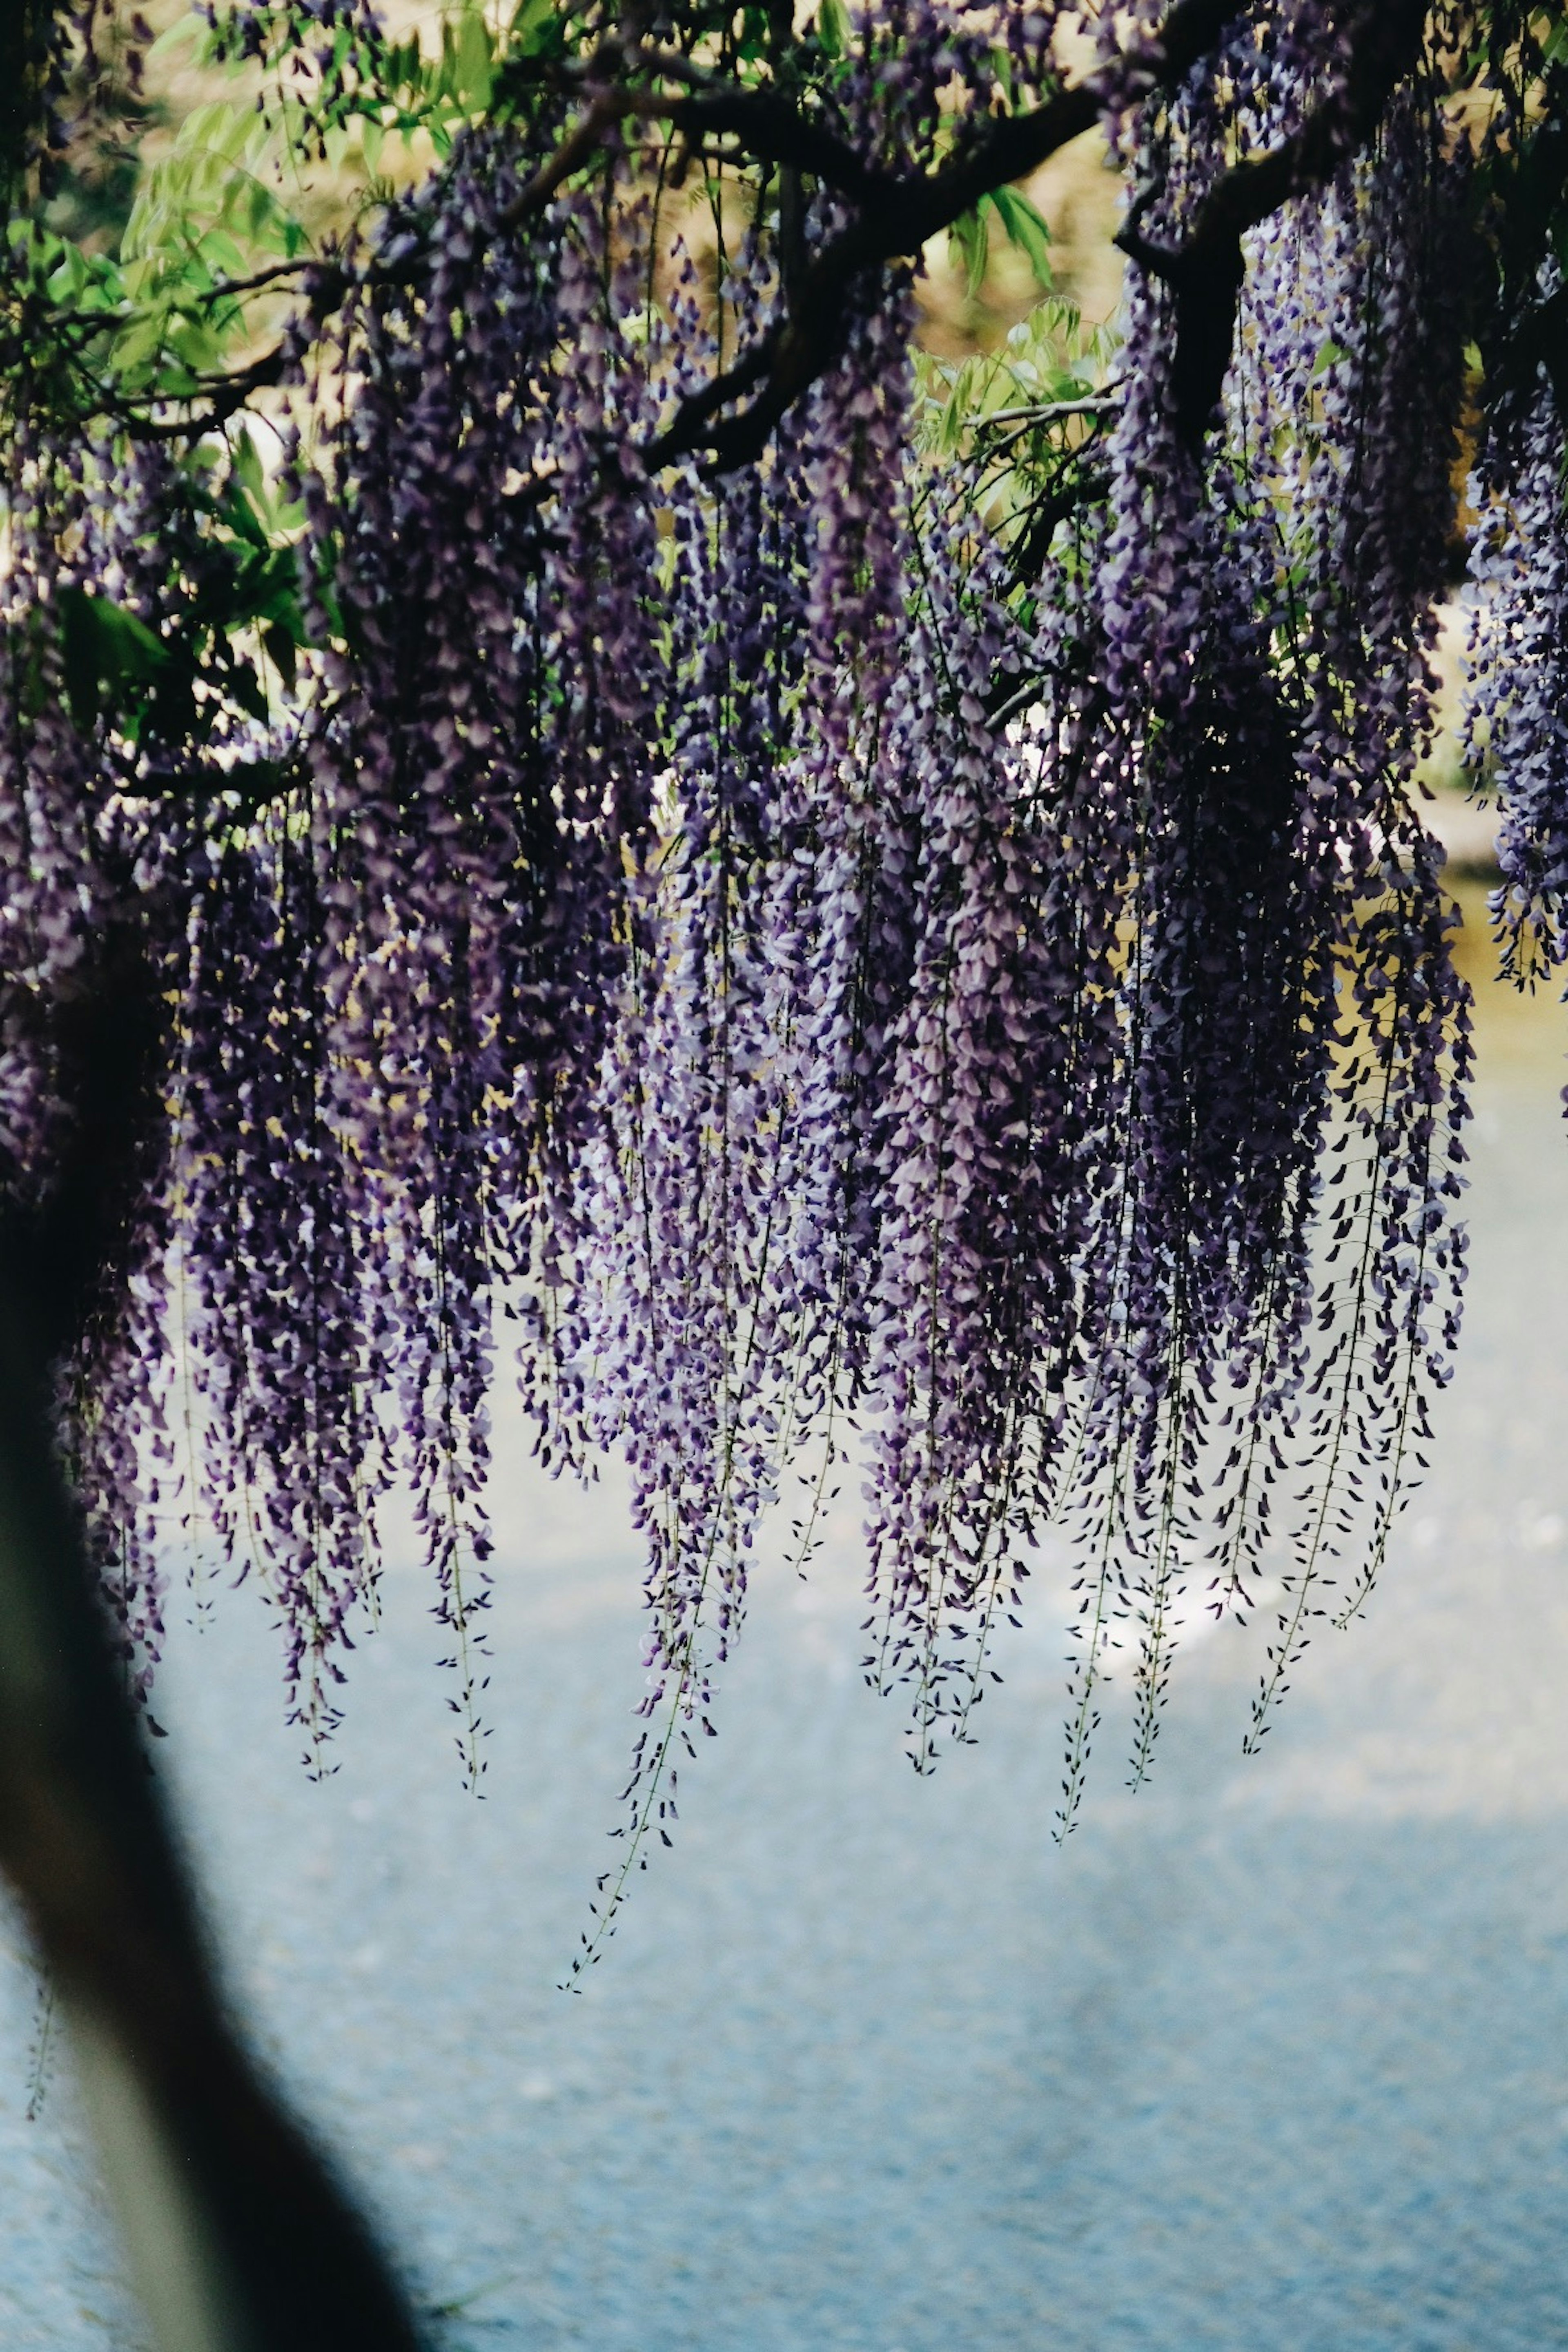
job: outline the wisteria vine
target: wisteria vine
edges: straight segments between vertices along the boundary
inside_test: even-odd
[[[47,1197],[67,1104],[58,1014],[129,928],[158,1025],[162,1121],[145,1139],[124,1257],[59,1365],[61,1433],[98,1539],[131,1677],[145,1683],[162,1633],[161,1539],[195,1513],[280,1617],[292,1713],[320,1765],[349,1645],[375,1604],[377,1507],[402,1482],[434,1576],[467,1772],[482,1778],[488,1473],[500,1370],[513,1367],[536,1453],[569,1474],[619,1451],[647,1553],[647,1686],[617,1870],[604,1880],[590,1956],[675,1809],[678,1778],[745,1612],[750,1553],[790,1463],[865,1445],[868,1678],[908,1701],[914,1761],[971,1737],[997,1618],[1016,1614],[1043,1533],[1065,1530],[1078,1559],[1060,1832],[1074,1825],[1112,1652],[1132,1660],[1134,1781],[1151,1767],[1184,1601],[1268,1618],[1255,1743],[1318,1622],[1361,1607],[1419,1462],[1458,1331],[1468,1007],[1415,776],[1433,728],[1435,613],[1454,575],[1479,252],[1519,104],[1495,138],[1450,103],[1471,16],[1307,0],[1121,11],[1069,73],[1066,9],[1007,7],[984,34],[934,0],[875,0],[805,69],[771,17],[740,37],[680,10],[578,25],[502,62],[438,168],[331,252],[278,266],[300,296],[275,350],[219,379],[192,368],[93,407],[25,233],[10,236],[3,408],[8,467],[0,635],[0,1173],[17,1198]],[[1128,287],[1114,364],[1085,394],[933,434],[914,340],[921,248],[1005,163],[1101,124],[1129,176]],[[1519,970],[1563,961],[1568,867],[1568,568],[1560,386],[1518,351],[1478,457],[1468,758],[1504,793],[1502,920]],[[300,74],[307,122],[369,108],[392,50],[368,8],[251,0],[214,20],[221,50]],[[1498,88],[1513,92],[1533,19],[1489,12]],[[272,393],[283,455],[266,480],[242,403]],[[263,496],[294,503],[281,534],[257,528]],[[1549,258],[1529,300],[1562,307]]]

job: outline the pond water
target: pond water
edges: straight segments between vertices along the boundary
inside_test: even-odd
[[[812,1584],[765,1572],[713,1742],[690,1777],[676,1852],[660,1856],[581,2000],[554,1989],[585,1918],[640,1691],[636,1553],[608,1488],[584,1502],[510,1469],[501,1481],[489,1798],[477,1805],[459,1788],[422,1589],[394,1573],[384,1629],[357,1654],[336,1777],[311,1784],[279,1719],[273,1639],[250,1596],[220,1594],[210,1629],[179,1624],[158,1708],[172,1735],[161,1751],[204,1874],[235,1991],[256,2041],[371,2202],[453,2352],[1538,2352],[1568,2339],[1568,1156],[1554,1101],[1568,1014],[1489,1002],[1474,1149],[1474,1280],[1462,1371],[1441,1405],[1434,1475],[1410,1507],[1368,1622],[1314,1642],[1263,1758],[1239,1755],[1258,1651],[1230,1627],[1184,1646],[1154,1787],[1131,1798],[1109,1724],[1081,1831],[1063,1854],[1048,1837],[1060,1769],[1061,1625],[1042,1593],[984,1709],[982,1744],[918,1783],[900,1757],[897,1720],[858,1682],[853,1528],[840,1527]],[[15,1950],[0,1966],[0,2343],[68,2352],[137,2343],[62,2067],[39,2123],[24,2122],[34,1990]]]

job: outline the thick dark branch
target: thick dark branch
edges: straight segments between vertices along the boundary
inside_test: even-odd
[[[543,209],[568,177],[586,164],[598,151],[609,128],[633,110],[631,94],[602,89],[593,98],[585,112],[564,141],[500,215],[500,226],[504,229],[513,228]]]
[[[782,331],[774,330],[766,381],[752,404],[737,416],[714,423],[716,409],[735,393],[713,400],[711,389],[683,403],[671,425],[644,453],[651,468],[696,451],[707,451],[718,470],[730,469],[758,458],[784,414],[835,358],[841,346],[850,290],[866,271],[918,255],[926,243],[971,212],[984,195],[1025,177],[1098,122],[1107,100],[1107,83],[1097,77],[1058,93],[1037,109],[992,122],[939,171],[889,178],[869,190],[856,217],[820,248],[803,272]],[[1158,42],[1145,53],[1150,71],[1162,81],[1174,85],[1215,42],[1238,11],[1239,0],[1176,0]]]
[[[1029,510],[1025,526],[1011,550],[1010,567],[1015,583],[1024,587],[1036,583],[1044,571],[1053,538],[1058,525],[1083,507],[1105,496],[1110,477],[1100,468],[1084,468],[1072,480],[1044,494]],[[1012,716],[1015,705],[1009,705],[1003,716]]]
[[[933,174],[902,178],[889,189],[883,228],[890,239],[879,259],[912,257],[924,244],[972,211],[983,196],[1028,176],[1073,139],[1094,128],[1114,85],[1114,68],[1059,92],[1038,109],[993,121],[964,153]],[[1142,54],[1151,74],[1162,86],[1173,87],[1214,47],[1240,9],[1243,0],[1176,0],[1157,40]]]
[[[661,120],[695,146],[715,137],[734,140],[746,159],[822,182],[858,204],[856,216],[812,257],[785,256],[786,316],[708,387],[684,400],[670,425],[643,453],[650,469],[700,450],[721,471],[755,460],[790,405],[834,360],[842,343],[848,294],[864,272],[917,254],[992,191],[1026,176],[1067,143],[1094,127],[1108,100],[1104,76],[1060,91],[1037,110],[989,122],[949,163],[931,173],[889,174],[871,168],[824,124],[815,122],[777,89],[746,89],[720,81],[685,58],[626,42],[607,42],[584,64],[581,82],[588,100],[584,113],[556,151],[501,212],[499,226],[512,230],[544,209],[567,179],[592,162],[614,125],[632,118]],[[1241,0],[1176,0],[1158,41],[1142,53],[1151,75],[1173,85],[1212,47],[1238,11]],[[178,438],[222,425],[258,391],[280,382],[288,359],[281,342],[233,375],[201,388],[206,403],[191,416],[133,419],[128,429],[146,437]],[[319,318],[342,297],[346,278],[324,268],[309,306]],[[752,392],[757,396],[742,414],[725,418],[722,411]]]
[[[1547,372],[1561,420],[1568,430],[1568,284],[1532,305],[1524,314],[1503,346],[1494,370],[1493,398],[1514,399],[1533,390],[1542,368]]]
[[[681,99],[650,97],[642,110],[666,119],[694,145],[712,137],[733,138],[750,159],[804,172],[846,194],[873,200],[890,186],[886,175],[871,171],[847,142],[807,118],[776,90],[719,89]]]
[[[712,386],[683,402],[672,424],[644,453],[650,469],[698,450],[708,452],[718,470],[728,470],[758,458],[785,412],[836,357],[843,337],[847,297],[857,279],[870,268],[917,254],[929,239],[962,217],[992,187],[1006,184],[1034,166],[1014,163],[1020,147],[1016,134],[1005,140],[1004,162],[992,165],[999,132],[1026,133],[1034,161],[1042,161],[1098,121],[1099,103],[1088,85],[1062,93],[1029,115],[1000,123],[963,158],[931,175],[910,175],[892,182],[866,203],[856,218],[809,258],[794,291],[785,321],[729,373],[727,390]],[[762,359],[751,380],[767,379],[754,402],[740,415],[715,424],[716,412],[747,386],[741,380],[754,357]]]
[[[1349,36],[1349,54],[1343,80],[1288,140],[1226,172],[1205,199],[1179,247],[1165,247],[1144,236],[1139,223],[1147,194],[1116,240],[1132,259],[1173,286],[1178,301],[1173,385],[1178,430],[1190,447],[1198,449],[1213,422],[1233,347],[1237,306],[1245,274],[1243,236],[1293,198],[1331,180],[1344,160],[1373,136],[1396,87],[1417,63],[1426,13],[1426,0],[1366,0]]]
[[[1568,71],[1548,77],[1542,117],[1528,144],[1501,180],[1493,217],[1498,278],[1495,310],[1487,346],[1488,402],[1493,413],[1512,410],[1533,394],[1541,369],[1546,368],[1562,420],[1568,425],[1568,285],[1543,296],[1540,273],[1568,194]]]
[[[184,416],[127,416],[125,428],[133,438],[142,440],[182,440],[216,428],[243,408],[256,392],[275,387],[283,380],[289,353],[280,342],[242,369],[218,379],[201,379],[190,397],[193,413]]]
[[[712,421],[725,406],[753,390],[774,365],[782,339],[782,331],[775,328],[763,334],[742,358],[682,403],[675,425],[645,450],[645,460],[650,470],[705,444]],[[725,429],[720,425],[712,429],[720,434]]]

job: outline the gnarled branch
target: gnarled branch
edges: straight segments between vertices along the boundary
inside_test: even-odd
[[[836,357],[842,345],[851,289],[868,270],[917,256],[927,242],[973,210],[982,197],[1026,176],[1100,120],[1110,84],[1099,75],[1060,90],[1037,109],[991,122],[952,160],[935,172],[893,176],[868,189],[856,216],[811,257],[790,297],[784,324],[772,331],[762,388],[750,406],[732,418],[716,412],[746,387],[740,380],[745,361],[730,373],[731,388],[715,402],[712,387],[684,401],[669,426],[644,452],[650,469],[689,454],[705,451],[716,470],[730,470],[758,458],[784,413]],[[1239,0],[1177,0],[1157,40],[1142,55],[1151,75],[1173,86],[1212,47],[1238,11]]]
[[[1345,75],[1340,85],[1287,140],[1224,173],[1199,206],[1191,227],[1176,248],[1161,245],[1143,236],[1140,219],[1154,192],[1147,192],[1115,240],[1131,259],[1172,286],[1177,297],[1177,331],[1173,382],[1178,430],[1189,447],[1198,450],[1213,422],[1233,347],[1237,307],[1245,276],[1244,235],[1296,196],[1328,181],[1376,129],[1394,90],[1418,60],[1426,0],[1366,0],[1350,33]]]

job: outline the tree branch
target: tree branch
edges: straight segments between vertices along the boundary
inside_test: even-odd
[[[284,381],[290,355],[289,341],[286,336],[235,373],[195,378],[190,403],[205,396],[207,404],[194,415],[177,419],[165,416],[125,416],[125,429],[135,438],[146,440],[178,439],[214,429],[239,411],[256,391],[273,388]],[[352,280],[341,263],[312,258],[258,273],[254,281],[236,281],[234,286],[210,289],[203,300],[216,300],[231,292],[247,289],[247,284],[262,285],[302,267],[313,272],[306,306],[310,320],[319,325],[343,299]],[[354,278],[362,286],[390,274],[379,267]]]
[[[728,470],[757,459],[787,409],[836,357],[842,344],[849,292],[862,274],[890,261],[916,257],[927,242],[971,211],[983,196],[1027,175],[1100,121],[1111,86],[1107,69],[1025,113],[989,122],[960,154],[933,173],[890,176],[868,187],[856,216],[807,262],[782,326],[771,331],[765,379],[754,402],[737,416],[715,421],[718,411],[744,386],[737,384],[716,398],[713,385],[683,402],[670,425],[644,452],[650,470],[697,451],[706,451],[716,470]],[[1215,43],[1238,11],[1239,0],[1176,0],[1157,41],[1142,53],[1151,73],[1166,86],[1176,83]]]
[[[612,124],[633,118],[664,121],[695,147],[712,136],[735,138],[749,159],[808,173],[842,193],[870,198],[892,185],[887,175],[871,171],[846,141],[804,114],[775,87],[744,88],[719,80],[672,51],[627,47],[613,59],[626,75],[650,77],[593,87],[585,111],[552,156],[499,215],[501,227],[513,228],[543,209],[564,181],[594,158]],[[658,86],[672,79],[690,86],[679,93]],[[600,66],[610,60],[602,50]]]
[[[1245,266],[1243,236],[1306,189],[1322,185],[1374,131],[1396,86],[1417,62],[1426,12],[1426,0],[1365,0],[1351,36],[1344,81],[1291,135],[1268,152],[1233,166],[1209,191],[1179,247],[1166,247],[1142,236],[1141,218],[1155,191],[1146,191],[1115,241],[1139,265],[1173,286],[1178,304],[1173,388],[1178,432],[1190,448],[1198,450],[1214,421],[1232,350]]]

